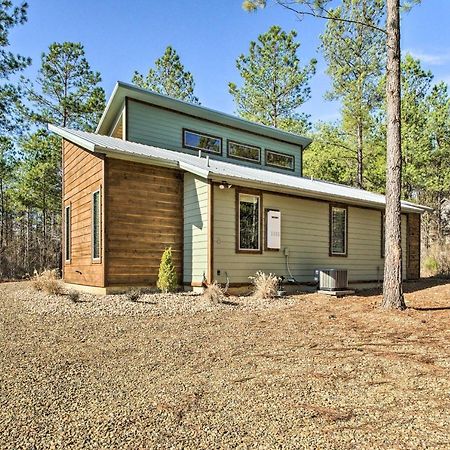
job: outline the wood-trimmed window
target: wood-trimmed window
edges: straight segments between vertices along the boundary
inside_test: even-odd
[[[92,193],[92,221],[91,225],[92,229],[92,261],[100,261],[101,257],[101,193],[100,189]]]
[[[227,143],[227,151],[228,157],[232,158],[237,159],[248,161],[259,164],[261,163],[261,148],[259,147],[228,140]]]
[[[295,170],[295,156],[267,149],[266,148],[265,155],[265,163],[267,166],[279,168],[288,170],[293,171]]]
[[[194,150],[199,150],[208,152],[220,155],[222,154],[222,139],[223,138],[187,129],[183,129],[183,147]]]
[[[71,204],[65,206],[64,211],[64,259],[66,263],[70,263],[71,259]]]
[[[250,191],[240,191],[236,190],[236,253],[262,253],[262,194]]]
[[[330,204],[329,213],[329,256],[339,256],[346,257],[348,252],[348,208],[344,205],[336,205]]]
[[[380,252],[381,258],[384,258],[385,256],[385,213],[383,212],[381,212],[381,229],[380,227],[381,233],[381,247]]]

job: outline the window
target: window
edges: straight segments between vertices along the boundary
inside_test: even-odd
[[[238,193],[238,242],[237,250],[247,252],[260,252],[261,247],[260,243],[261,227],[261,207],[260,203],[261,199],[260,195],[255,195],[243,193]]]
[[[385,256],[385,216],[384,212],[381,212],[381,258],[384,258]]]
[[[203,150],[209,152],[218,154],[222,154],[222,138],[216,137],[201,133],[185,129],[183,131],[183,147],[196,150]]]
[[[100,189],[92,194],[92,259],[99,260],[101,256],[101,212]]]
[[[292,170],[293,171],[295,167],[294,156],[277,152],[270,150],[266,150],[266,165],[280,168]]]
[[[258,147],[239,143],[231,141],[228,141],[228,156],[234,158],[246,160],[258,163],[260,163],[261,157],[261,149]]]
[[[347,207],[334,206],[330,205],[330,256],[347,256]]]
[[[65,260],[66,262],[70,262],[71,256],[71,206],[69,205],[65,207],[64,222],[64,246]]]

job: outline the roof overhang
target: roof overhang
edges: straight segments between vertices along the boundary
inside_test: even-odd
[[[276,183],[256,181],[250,181],[241,177],[231,176],[222,176],[211,172],[208,177],[214,182],[220,183],[225,182],[231,185],[237,185],[257,190],[261,190],[262,186],[266,190],[274,193],[274,195],[281,193],[303,198],[314,200],[332,201],[337,203],[341,203],[384,211],[385,207],[384,203],[367,200],[362,201],[348,196],[340,195],[332,195],[328,193],[320,193],[312,190],[282,186]],[[427,211],[432,211],[432,208],[416,205],[409,202],[402,201],[401,213],[417,213],[421,214]]]
[[[196,175],[214,182],[227,182],[231,184],[279,193],[289,194],[298,197],[338,202],[375,209],[384,210],[385,206],[383,196],[353,189],[346,186],[318,181],[302,180],[303,187],[290,185],[288,179],[294,184],[298,181],[297,177],[282,175],[277,175],[272,181],[264,172],[264,177],[258,172],[260,179],[252,178],[252,169],[246,168],[242,175],[238,175],[238,167],[242,172],[243,167],[234,164],[221,162],[222,166],[218,165],[218,161],[180,153],[171,150],[163,149],[126,141],[121,139],[68,129],[49,124],[49,130],[89,151],[106,155],[113,158],[127,160],[164,167],[179,169]],[[431,208],[402,200],[402,212],[421,213],[433,210]],[[362,200],[353,191],[371,194]],[[284,176],[285,182],[280,181]]]
[[[232,115],[223,113],[215,110],[176,99],[147,90],[138,87],[134,85],[118,81],[116,84],[97,127],[96,132],[104,135],[109,134],[117,117],[124,107],[127,98],[172,110],[176,112],[215,122],[219,125],[236,128],[247,132],[265,136],[274,139],[283,141],[300,147],[303,151],[312,141],[311,139],[287,132],[271,127],[248,121]]]

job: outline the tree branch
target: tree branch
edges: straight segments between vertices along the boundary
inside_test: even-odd
[[[311,7],[311,11],[301,11],[291,6],[292,3],[289,3],[284,0],[275,0],[276,3],[288,10],[294,12],[297,16],[302,16],[306,15],[327,20],[333,20],[341,22],[361,25],[378,31],[386,34],[386,30],[369,23],[363,22],[357,20],[347,19],[336,17],[332,15],[326,9],[322,8],[326,15],[321,14],[317,12]]]

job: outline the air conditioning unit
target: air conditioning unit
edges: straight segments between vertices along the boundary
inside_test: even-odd
[[[347,269],[319,269],[319,289],[323,291],[343,291],[348,290],[348,284]]]

